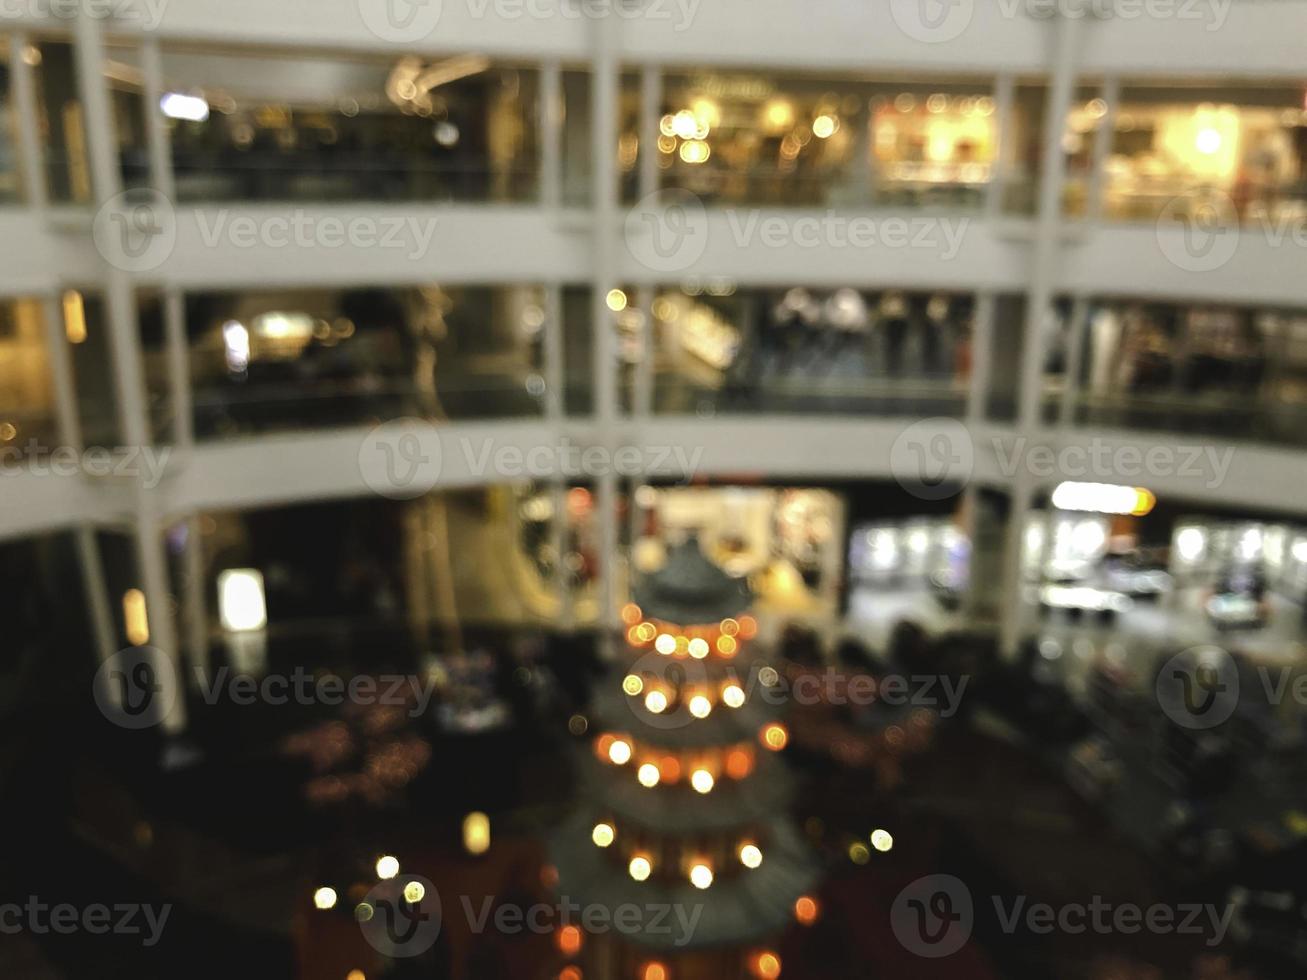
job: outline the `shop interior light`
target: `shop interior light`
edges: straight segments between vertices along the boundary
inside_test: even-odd
[[[206,121],[209,116],[209,105],[203,97],[187,95],[181,93],[171,92],[163,95],[160,101],[160,107],[165,116],[174,119],[186,121],[201,122]]]
[[[267,623],[267,617],[263,574],[256,569],[229,569],[219,574],[218,581],[220,619],[224,629],[234,632],[243,632],[263,629]]]
[[[1139,516],[1143,516],[1151,512],[1156,502],[1155,496],[1145,488],[1096,483],[1084,483],[1068,481],[1058,485],[1052,496],[1052,505],[1059,510]]]

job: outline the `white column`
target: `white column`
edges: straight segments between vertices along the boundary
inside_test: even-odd
[[[144,36],[141,41],[141,50],[145,131],[153,187],[171,201],[175,201],[176,194],[168,131],[159,108],[164,89],[163,69],[159,42],[155,36]]]
[[[620,21],[610,17],[593,20],[594,53],[591,95],[592,99],[593,262],[594,278],[592,285],[594,412],[600,442],[611,452],[616,450],[618,380],[614,325],[605,294],[617,285],[615,257],[620,247],[616,172],[617,102],[619,82],[618,50]],[[597,523],[599,534],[598,550],[601,555],[598,622],[600,629],[616,628],[620,622],[616,605],[618,539],[617,508],[617,478],[610,467],[595,478]]]
[[[1089,307],[1088,299],[1082,295],[1077,295],[1073,302],[1067,334],[1067,353],[1064,377],[1064,382],[1059,417],[1059,422],[1062,427],[1068,427],[1073,424],[1076,404],[1078,400],[1085,342],[1088,327]]]
[[[1061,201],[1065,170],[1065,158],[1060,138],[1073,96],[1079,20],[1064,16],[1056,22],[1053,68],[1045,110],[1043,149],[1032,254],[1032,271],[1027,299],[1019,395],[1018,420],[1020,429],[1030,430],[1040,426],[1045,351],[1043,324],[1053,297],[1056,277],[1060,266],[1062,211]]]
[[[83,580],[83,588],[90,614],[92,629],[98,656],[101,663],[112,657],[119,647],[115,633],[115,629],[99,547],[94,528],[84,524],[77,527],[75,535],[79,564]]]
[[[967,406],[967,419],[973,425],[984,422],[987,414],[987,404],[990,382],[993,342],[995,306],[995,295],[987,291],[976,295],[972,337],[971,372],[969,383]]]
[[[42,316],[55,400],[55,411],[59,441],[61,445],[72,447],[80,451],[83,447],[83,443],[71,355],[66,335],[61,298],[55,295],[47,295],[42,302]]]
[[[563,94],[560,65],[555,59],[544,63],[541,70],[541,86],[538,124],[540,128],[541,150],[540,196],[541,204],[547,208],[554,209],[560,207],[562,199],[562,132]]]
[[[184,579],[182,586],[182,604],[190,666],[195,670],[207,673],[209,667],[208,614],[205,574],[202,545],[201,522],[197,515],[186,518],[186,541],[183,553]]]
[[[1093,153],[1086,213],[1088,221],[1102,221],[1107,176],[1106,164],[1111,152],[1115,131],[1115,122],[1120,100],[1120,79],[1116,76],[1108,76],[1105,80],[1100,94],[1107,107],[1107,111],[1094,135]]]
[[[1032,511],[1033,491],[1030,476],[1020,469],[1009,487],[1010,496],[1007,527],[1005,533],[1002,585],[1002,608],[1000,612],[999,654],[1009,660],[1014,657],[1022,638],[1024,611],[1024,600],[1021,567],[1024,544],[1024,530]]]
[[[557,423],[561,421],[565,413],[565,392],[564,335],[562,287],[559,283],[549,283],[544,288],[545,318],[542,342],[542,366],[545,382],[544,410],[546,419]]]
[[[177,447],[187,451],[194,445],[194,427],[189,344],[186,328],[184,295],[180,289],[174,286],[167,286],[163,294],[163,309],[167,355],[168,378],[171,406],[174,414],[173,425],[173,438]]]
[[[643,68],[641,75],[641,100],[639,130],[639,196],[643,197],[658,190],[660,182],[658,164],[659,154],[657,143],[660,133],[659,127],[663,94],[662,71],[661,66],[649,65]]]
[[[138,498],[133,534],[141,588],[145,596],[150,635],[150,645],[160,651],[171,661],[178,686],[173,708],[163,720],[164,730],[173,735],[186,728],[186,714],[184,674],[186,664],[180,654],[176,629],[169,600],[170,590],[166,552],[152,497],[142,494]]]
[[[48,202],[34,78],[32,70],[25,57],[29,39],[27,34],[17,33],[10,37],[9,64],[13,98],[16,114],[18,146],[20,156],[25,200],[28,207],[37,210],[45,208]]]
[[[989,185],[986,189],[985,210],[987,218],[994,218],[1003,212],[1003,198],[1011,175],[1008,158],[1013,137],[1015,94],[1015,79],[1007,73],[997,76],[994,93],[997,142],[994,167]]]

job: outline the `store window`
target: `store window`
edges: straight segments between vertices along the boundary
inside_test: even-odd
[[[970,376],[973,297],[965,294],[793,287],[787,290],[738,289],[731,283],[712,282],[659,290],[653,304],[652,364],[655,410],[671,414],[730,412],[913,414],[960,414]]]
[[[664,186],[687,189],[709,202],[795,205],[867,203],[870,192],[870,158],[867,140],[867,114],[872,87],[865,83],[750,74],[707,73],[696,75],[670,75],[664,78],[664,99],[657,150]]]
[[[1106,214],[1121,220],[1151,220],[1180,197],[1189,210],[1215,203],[1222,214],[1231,208],[1243,221],[1302,218],[1307,191],[1307,120],[1301,87],[1203,87],[1138,85],[1125,88],[1116,118],[1112,152],[1107,168]]]
[[[36,77],[39,121],[48,192],[51,200],[58,203],[90,203],[93,194],[89,167],[82,106],[78,95],[72,44],[63,40],[48,39],[34,42],[25,53]]]
[[[0,203],[14,202],[22,198],[16,113],[13,101],[12,70],[9,62],[10,52],[9,38],[0,33]]]
[[[998,123],[992,89],[979,84],[946,86],[933,84],[895,87],[892,91],[881,90],[872,100],[875,165],[876,201],[886,205],[979,208],[983,202],[985,188],[993,177],[998,147]]]
[[[51,446],[57,440],[51,372],[43,304],[37,299],[10,299],[0,301],[0,449],[6,457],[27,456],[34,450]]]
[[[592,76],[586,70],[564,70],[562,74],[561,140],[562,204],[570,206],[589,206],[593,198],[592,141],[591,112]],[[616,155],[619,200],[631,204],[638,198],[640,137],[641,81],[639,73],[627,71],[620,75],[617,125],[618,141]]]
[[[544,315],[543,290],[534,286],[429,286],[419,288],[213,293],[188,295],[186,305],[197,436],[204,438],[270,429],[313,428],[408,416],[441,419],[536,416],[541,413],[545,386],[540,360]]]
[[[163,53],[166,94],[161,107],[170,132],[178,195],[183,200],[337,200],[518,201],[536,199],[539,175],[538,70],[497,64],[477,54],[431,59],[411,55],[384,60],[218,53],[170,48]]]
[[[1090,305],[1080,386],[1078,421],[1096,426],[1131,427],[1226,435],[1243,439],[1300,443],[1307,414],[1307,314],[1298,311],[1103,300]]]

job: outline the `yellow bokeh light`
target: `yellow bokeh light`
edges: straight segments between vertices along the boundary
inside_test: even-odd
[[[891,850],[894,842],[891,834],[883,829],[877,829],[871,834],[870,839],[872,846],[879,852],[884,853]]]
[[[638,768],[637,777],[641,785],[647,788],[652,788],[658,785],[661,779],[661,775],[657,766],[651,763],[645,763]]]
[[[378,879],[387,880],[394,878],[400,872],[400,865],[398,859],[389,855],[384,855],[376,861],[375,869]]]
[[[613,742],[609,748],[609,759],[615,764],[620,765],[624,765],[630,760],[632,752],[630,744],[624,740],[618,739]]]
[[[755,869],[761,865],[763,857],[761,850],[755,845],[751,843],[747,843],[740,848],[739,853],[739,858],[741,862],[746,868]]]
[[[688,641],[688,651],[691,657],[698,659],[703,659],[707,657],[710,651],[707,641],[700,637],[696,637]]]
[[[723,701],[729,708],[738,708],[744,705],[746,698],[745,692],[739,685],[733,683],[728,685],[723,689],[722,696]]]
[[[606,300],[609,309],[615,312],[619,312],[626,309],[628,304],[628,300],[624,291],[614,288],[607,293]]]
[[[315,907],[320,910],[326,910],[334,908],[337,902],[338,897],[336,891],[330,887],[321,887],[316,890],[313,897]]]
[[[615,839],[615,830],[610,824],[604,823],[599,823],[593,828],[592,835],[592,841],[597,847],[605,848],[611,845]]]
[[[649,692],[646,696],[644,704],[647,710],[654,714],[660,714],[665,711],[668,705],[668,700],[665,694],[660,691],[655,690]]]
[[[643,680],[637,675],[632,674],[625,677],[622,684],[624,692],[631,696],[637,696],[642,692],[644,687]]]
[[[691,714],[696,718],[702,719],[708,717],[712,710],[712,706],[708,698],[702,695],[696,695],[690,699],[688,707]]]
[[[425,896],[425,887],[421,882],[415,881],[410,881],[404,886],[403,893],[405,900],[411,904],[415,904],[422,901]]]
[[[654,646],[657,652],[664,655],[671,655],[676,649],[676,639],[669,634],[663,633],[657,636]]]
[[[705,864],[700,863],[695,865],[691,869],[689,877],[692,884],[697,888],[701,890],[706,889],[711,886],[713,879],[713,871]]]
[[[701,794],[708,794],[713,788],[715,783],[712,775],[706,769],[696,769],[691,776],[691,784],[694,789]]]
[[[652,872],[652,865],[648,857],[643,855],[636,855],[631,860],[628,867],[629,876],[636,881],[646,881]]]

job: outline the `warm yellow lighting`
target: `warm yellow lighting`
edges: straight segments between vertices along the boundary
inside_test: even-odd
[[[593,828],[592,835],[592,841],[597,847],[605,848],[611,845],[615,839],[615,831],[613,827],[606,823],[599,823]]]
[[[612,289],[607,293],[606,300],[609,309],[615,312],[619,312],[626,309],[628,304],[628,299],[625,293],[619,289]]]
[[[645,706],[648,711],[654,714],[660,714],[665,711],[668,705],[668,699],[661,691],[653,690],[648,693],[645,698]]]
[[[759,980],[776,980],[781,976],[782,964],[778,955],[769,951],[760,952],[752,961],[752,971]]]
[[[1098,483],[1087,483],[1066,481],[1056,486],[1051,498],[1052,506],[1060,510],[1139,516],[1143,516],[1151,512],[1156,503],[1156,495],[1144,488]]]
[[[664,655],[671,655],[676,649],[676,639],[669,634],[663,633],[657,636],[654,645],[657,652]]]
[[[708,144],[701,140],[694,139],[683,142],[679,151],[679,155],[682,161],[688,164],[700,164],[706,162],[712,153]]]
[[[637,635],[642,642],[647,642],[652,641],[655,637],[657,632],[656,628],[652,623],[644,622],[639,625],[636,629]]]
[[[660,134],[664,137],[670,138],[676,136],[675,127],[675,118],[670,114],[666,114],[661,117],[659,125]]]
[[[642,618],[642,611],[639,606],[634,603],[627,603],[622,607],[621,616],[624,624],[628,626],[633,626],[639,623]]]
[[[66,339],[72,344],[80,344],[86,341],[88,335],[83,296],[76,290],[68,290],[63,293],[62,301]]]
[[[336,906],[338,898],[336,891],[330,887],[321,887],[316,890],[313,897],[313,901],[316,908],[320,910],[329,910]]]
[[[138,589],[129,589],[124,594],[122,602],[126,637],[131,645],[138,646],[148,643],[150,636],[146,599],[144,593]]]
[[[689,878],[692,884],[697,888],[701,890],[709,888],[713,881],[713,874],[711,869],[705,864],[700,863],[693,866],[690,871]]]
[[[1208,127],[1198,130],[1195,139],[1195,148],[1204,155],[1213,155],[1220,151],[1223,140],[1221,133],[1216,129]]]
[[[366,980],[366,975],[362,970],[354,969],[349,971],[346,977],[346,980]]]
[[[765,127],[774,134],[793,127],[795,123],[795,112],[792,104],[783,99],[774,99],[766,104],[763,111],[763,116]]]
[[[712,707],[711,702],[704,695],[696,695],[690,699],[688,707],[691,714],[696,718],[702,719],[707,717],[711,713]]]
[[[803,925],[812,925],[817,920],[820,910],[818,904],[815,899],[809,896],[801,896],[795,903],[795,915],[798,922]]]
[[[464,846],[468,853],[474,855],[481,855],[488,851],[491,841],[491,831],[489,817],[483,812],[472,812],[465,817],[463,823],[463,838]]]
[[[851,844],[848,851],[848,855],[853,864],[864,865],[870,860],[870,852],[866,845],[859,842]]]
[[[625,677],[622,684],[624,692],[631,696],[637,696],[642,692],[644,687],[643,680],[637,675],[632,674]]]
[[[890,851],[893,846],[893,838],[890,833],[882,829],[877,829],[871,834],[870,839],[872,846],[879,852],[884,853]]]
[[[653,788],[660,782],[661,776],[660,772],[657,766],[651,763],[645,763],[639,767],[637,774],[637,778],[641,785],[647,788]]]
[[[746,698],[745,691],[738,685],[733,683],[728,685],[723,689],[722,696],[723,701],[729,708],[738,708],[744,705]]]
[[[651,962],[644,965],[640,974],[640,980],[669,980],[669,973],[667,969],[663,964],[656,962]]]
[[[737,649],[737,641],[732,637],[727,635],[723,635],[718,637],[716,645],[719,653],[725,656],[730,656],[734,655]]]
[[[609,758],[615,765],[624,765],[630,760],[632,752],[630,744],[624,740],[618,739],[613,742],[609,748]]]
[[[375,866],[375,870],[378,878],[384,880],[392,879],[399,874],[400,868],[400,864],[397,858],[389,855],[384,855],[378,859]]]
[[[774,751],[781,751],[788,744],[788,732],[784,725],[773,723],[764,727],[762,734],[762,739],[765,746]]]
[[[700,122],[690,110],[680,110],[673,118],[671,127],[674,135],[684,140],[692,140],[700,130]]]
[[[714,779],[711,773],[704,769],[697,769],[692,773],[690,781],[693,788],[701,794],[707,794],[714,788]]]
[[[763,855],[760,849],[755,845],[750,843],[742,846],[739,852],[739,858],[741,862],[746,868],[755,869],[759,867],[762,862]]]
[[[827,114],[822,114],[815,119],[812,126],[813,134],[820,139],[827,139],[839,130],[839,120],[834,116]]]
[[[267,624],[267,616],[263,574],[255,569],[229,569],[220,573],[217,580],[219,596],[219,616],[224,629],[234,632],[262,630]]]
[[[696,637],[689,640],[687,647],[690,656],[696,659],[703,659],[707,657],[710,651],[710,647],[706,640],[700,637]]]
[[[425,896],[425,887],[420,881],[410,881],[405,886],[403,890],[403,895],[406,901],[411,904],[416,904],[422,901]]]
[[[728,618],[721,621],[720,626],[720,632],[727,636],[736,636],[740,629],[740,625],[738,621],[732,618]]]
[[[643,855],[636,855],[631,860],[628,867],[628,871],[632,879],[636,881],[644,881],[648,879],[652,871],[652,866],[648,857]]]
[[[770,687],[776,685],[779,681],[779,673],[773,668],[768,666],[762,668],[758,673],[759,681],[765,686]]]

